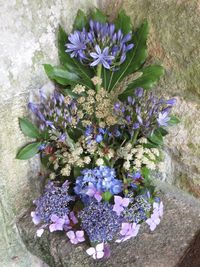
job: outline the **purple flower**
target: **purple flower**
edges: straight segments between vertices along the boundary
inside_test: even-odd
[[[93,257],[93,259],[99,259],[104,257],[104,244],[103,242],[101,243],[96,245],[96,247],[90,247],[90,248],[86,250],[86,252],[88,255]]]
[[[168,126],[168,125],[170,118],[168,115],[169,115],[169,112],[160,112],[158,116],[157,121],[160,127],[161,126]]]
[[[100,202],[102,198],[101,194],[95,187],[92,183],[88,186],[86,193],[88,196],[93,197],[99,202]]]
[[[123,198],[119,196],[114,196],[114,200],[115,204],[114,203],[113,211],[115,211],[116,212],[119,217],[122,211],[123,211],[125,207],[128,207],[130,201],[129,198]]]
[[[163,215],[163,204],[161,201],[160,204],[156,202],[154,202],[153,205],[153,212],[150,218],[146,220],[146,223],[150,226],[150,230],[153,231],[154,231],[157,226],[158,224],[159,226],[160,221],[160,217],[164,216]]]
[[[84,235],[84,231],[80,230],[82,231],[77,231],[75,232],[71,230],[72,231],[67,232],[67,235],[70,240],[71,243],[76,244],[80,243],[81,242],[85,241]]]
[[[63,227],[65,223],[65,219],[61,218],[60,219],[57,215],[53,214],[52,213],[51,220],[53,223],[49,225],[49,228],[50,232],[58,231],[62,231],[63,229]]]
[[[91,51],[90,56],[94,59],[96,60],[94,61],[89,65],[93,67],[99,64],[102,64],[106,69],[110,69],[110,63],[111,63],[113,59],[114,61],[114,56],[109,55],[109,48],[107,47],[104,48],[102,52],[100,48],[99,45],[96,45],[95,48],[96,53]]]
[[[122,223],[122,227],[120,233],[123,237],[120,239],[116,240],[117,243],[120,243],[125,241],[133,237],[137,236],[140,226],[139,224],[133,223]]]
[[[71,54],[71,57],[75,57],[79,59],[83,63],[87,64],[91,66],[95,66],[101,63],[106,69],[110,69],[112,66],[112,70],[116,70],[120,64],[122,64],[126,58],[126,53],[134,47],[133,43],[129,43],[133,34],[129,33],[127,35],[123,35],[121,29],[115,31],[115,25],[107,23],[101,23],[96,21],[90,20],[89,27],[88,31],[84,28],[80,31],[76,31],[70,34],[68,40],[70,41],[66,45],[66,52]]]
[[[37,212],[31,212],[31,214],[32,220],[35,225],[38,225],[41,221],[41,220],[40,216],[35,213]]]
[[[71,57],[75,57],[79,56],[81,59],[85,59],[86,58],[84,52],[84,51],[86,48],[87,38],[84,32],[75,31],[75,32],[70,34],[68,38],[71,43],[67,43],[66,45],[67,49],[65,51],[71,54]]]
[[[136,88],[135,91],[135,95],[140,98],[141,97],[143,96],[144,89],[142,88]]]

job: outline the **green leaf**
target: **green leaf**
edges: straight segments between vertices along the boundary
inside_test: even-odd
[[[100,23],[105,23],[107,20],[107,18],[105,14],[97,8],[91,13],[91,18],[95,21],[102,22]]]
[[[110,91],[117,86],[118,83],[124,79],[124,77],[138,70],[144,63],[146,59],[147,55],[147,46],[146,44],[148,32],[148,24],[146,20],[141,26],[133,35],[132,41],[134,44],[134,48],[127,53],[127,57],[125,62],[121,65],[119,70],[112,73],[109,80],[107,82],[107,89]]]
[[[148,138],[148,140],[157,145],[157,146],[161,146],[163,143],[163,137],[159,129],[155,129],[157,130],[154,130],[153,134],[151,134]]]
[[[162,66],[157,65],[153,65],[142,69],[139,71],[143,72],[143,75],[129,84],[126,90],[121,94],[119,98],[121,99],[125,99],[127,96],[131,96],[134,92],[133,88],[134,89],[138,87],[141,87],[145,89],[149,89],[152,88],[164,73],[164,70]]]
[[[169,125],[172,126],[177,124],[180,123],[180,119],[177,117],[173,115],[170,116]]]
[[[116,29],[121,29],[124,34],[127,34],[132,31],[132,26],[130,17],[126,15],[125,11],[123,10],[121,10],[118,15],[118,17],[116,21],[115,20]]]
[[[103,193],[102,196],[102,197],[104,200],[109,202],[110,198],[111,200],[112,194],[108,191],[107,191]]]
[[[21,131],[27,136],[33,138],[40,138],[41,136],[38,128],[29,121],[28,119],[24,118],[19,118],[19,122]]]
[[[51,66],[50,64],[44,64],[44,68],[47,75],[51,80],[53,80],[62,85],[72,85],[79,81],[79,77],[74,73],[67,70],[66,68],[62,67]]]
[[[79,9],[76,16],[73,26],[74,31],[75,30],[80,30],[80,31],[84,28],[82,27],[86,27],[88,21],[86,16],[84,12],[83,11]]]
[[[80,62],[77,60],[73,58],[71,58],[69,53],[65,52],[66,48],[65,45],[67,42],[68,38],[66,33],[62,27],[60,26],[59,25],[58,38],[58,54],[59,56],[60,64],[69,71],[74,73],[78,76],[79,76],[82,81],[86,86],[90,88],[94,88],[94,86],[91,80],[91,79],[94,75],[94,71],[90,68],[84,65]]]
[[[158,128],[162,136],[166,136],[168,133],[169,132],[165,129],[161,127],[159,128]]]
[[[16,156],[16,159],[24,160],[29,159],[34,156],[34,155],[38,153],[40,145],[41,145],[41,142],[35,142],[30,144],[29,144],[20,149]]]

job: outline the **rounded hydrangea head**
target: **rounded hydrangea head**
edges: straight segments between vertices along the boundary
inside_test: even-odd
[[[146,196],[147,195],[139,195],[134,198],[129,195],[130,199],[130,202],[128,207],[124,209],[123,213],[123,217],[129,222],[141,223],[147,219],[147,215],[152,209],[152,204],[150,203],[149,202]]]
[[[112,195],[117,194],[121,192],[122,190],[122,181],[118,179],[116,179],[116,173],[114,169],[106,166],[100,166],[93,169],[84,169],[81,173],[82,175],[77,178],[74,190],[76,194],[81,196],[82,197],[87,197],[87,191],[91,186],[95,188],[97,192],[103,193],[104,192],[109,191]]]
[[[40,220],[46,223],[50,223],[51,221],[51,217],[52,215],[56,215],[60,218],[61,218],[69,214],[70,210],[69,209],[69,202],[74,200],[74,197],[68,195],[68,184],[66,181],[61,187],[55,186],[52,182],[47,185],[45,189],[45,193],[38,199],[33,203],[37,206],[35,212],[36,216],[40,218]]]
[[[118,216],[116,212],[114,211],[113,210],[113,205],[112,205],[107,202],[91,202],[89,206],[85,207],[79,214],[80,219],[81,217],[81,222],[82,230],[83,228],[86,232],[91,242],[100,242],[109,241],[113,239],[121,229],[122,218]]]
[[[133,43],[129,43],[132,37],[131,33],[124,35],[120,29],[116,30],[114,24],[105,23],[101,23],[96,21],[90,20],[88,32],[84,27],[82,31],[75,31],[69,35],[68,40],[70,41],[66,45],[66,52],[71,54],[71,57],[77,58],[82,62],[86,63],[93,67],[100,64],[104,66],[107,69],[118,66],[124,62],[126,58],[126,53],[134,47]]]

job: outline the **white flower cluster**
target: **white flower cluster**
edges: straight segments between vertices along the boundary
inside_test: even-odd
[[[155,170],[156,168],[156,161],[158,160],[159,156],[159,150],[155,148],[146,148],[142,145],[148,142],[146,138],[142,138],[140,139],[139,140],[139,144],[133,148],[131,143],[127,143],[125,146],[118,149],[117,154],[119,158],[123,158],[125,161],[123,165],[124,169],[128,171],[131,169],[138,170],[140,170],[142,166],[146,166],[148,169]]]

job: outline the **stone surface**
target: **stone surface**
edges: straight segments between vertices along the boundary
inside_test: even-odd
[[[28,141],[20,131],[18,123],[18,117],[22,117],[27,115],[27,105],[30,93],[42,86],[48,80],[44,73],[42,64],[47,63],[55,64],[57,62],[56,33],[59,22],[63,25],[67,31],[71,30],[75,14],[79,8],[86,10],[93,7],[96,2],[92,0],[76,0],[72,1],[68,0],[33,0],[14,0],[6,1],[0,0],[0,9],[1,13],[0,22],[0,30],[1,34],[0,47],[0,74],[0,87],[1,91],[0,104],[0,123],[1,127],[0,136],[0,151],[1,155],[0,180],[0,253],[0,267],[12,267],[16,266],[23,267],[39,267],[43,264],[30,255],[21,242],[15,226],[15,216],[19,213],[21,209],[31,205],[32,200],[40,193],[40,182],[38,178],[39,163],[36,158],[30,161],[19,161],[15,160],[16,150]]]
[[[133,267],[182,267],[179,263],[183,256],[190,246],[191,243],[196,236],[200,228],[200,201],[183,192],[161,183],[160,182],[159,187],[162,191],[162,197],[165,208],[163,220],[154,233],[150,232],[147,225],[144,225],[136,238],[119,245],[114,244],[111,246],[112,250],[111,258],[108,260],[95,261],[88,256],[85,251],[86,245],[73,245],[68,241],[64,233],[52,233],[45,232],[40,239],[35,236],[36,229],[30,218],[30,210],[24,213],[19,220],[17,224],[18,228],[23,240],[30,251],[46,262],[52,267],[94,267],[112,266]],[[193,262],[192,267],[198,267],[199,262],[197,257],[197,261]]]
[[[176,114],[181,118],[181,123],[175,128],[171,130],[171,135],[167,138],[166,157],[166,170],[163,179],[188,191],[198,197],[200,197],[200,105],[200,81],[199,77],[200,67],[200,0],[133,0],[135,1],[126,0],[122,1],[118,0],[113,5],[121,5],[131,17],[134,27],[140,25],[144,19],[148,20],[150,27],[150,32],[148,40],[149,58],[149,62],[163,65],[166,70],[165,76],[161,79],[155,91],[163,95],[170,97],[174,96],[178,99],[178,103],[175,109]],[[108,2],[110,6],[110,1],[104,1],[104,6]]]

